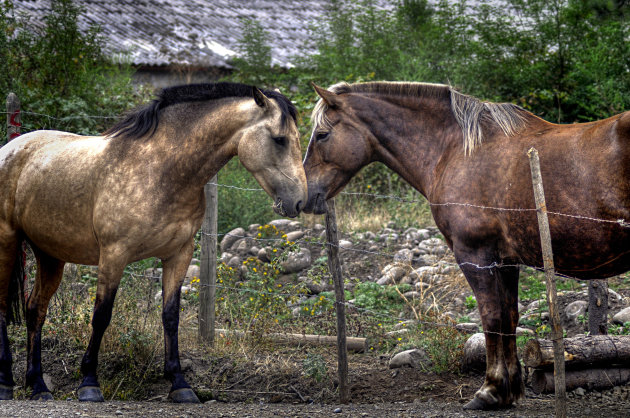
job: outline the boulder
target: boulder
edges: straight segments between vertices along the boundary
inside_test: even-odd
[[[613,316],[612,321],[612,323],[616,324],[621,325],[625,324],[626,322],[630,322],[630,307],[626,307],[628,308],[623,309]]]
[[[268,224],[276,227],[276,228],[281,230],[289,225],[292,221],[288,219],[277,219],[269,222]]]
[[[237,256],[234,256],[228,261],[227,266],[232,268],[235,269],[239,268],[242,264],[242,262],[241,258]]]
[[[286,260],[281,263],[281,267],[286,274],[298,272],[307,268],[311,266],[312,262],[311,253],[307,248],[300,248],[299,252],[289,254]]]
[[[352,242],[347,240],[343,240],[343,239],[339,241],[339,248],[344,249],[351,249],[353,246]]]
[[[473,334],[479,333],[479,324],[470,322],[472,323],[462,323],[456,324],[455,328],[459,331],[464,333]]]
[[[258,251],[257,256],[258,259],[264,262],[270,262],[269,253],[267,248],[263,248]]]
[[[481,372],[486,370],[486,346],[484,333],[476,333],[469,338],[464,345],[464,356],[462,364],[462,371],[477,371]]]
[[[416,349],[407,350],[399,353],[395,355],[390,359],[389,366],[390,369],[405,367],[408,367],[422,369],[426,369],[429,364],[430,364],[430,360],[427,354],[424,350],[416,348]]]
[[[413,252],[409,249],[402,249],[397,252],[394,256],[394,262],[397,262],[405,264],[411,264],[414,257],[413,256]]]
[[[186,283],[190,283],[193,278],[199,278],[200,276],[200,267],[197,265],[191,265],[190,264],[186,273],[184,282]]]
[[[568,304],[565,308],[564,312],[567,320],[577,323],[580,316],[585,316],[588,306],[588,302],[583,300],[578,300]]]
[[[294,242],[297,241],[303,237],[305,233],[303,232],[305,231],[297,230],[296,231],[290,232],[286,234],[286,240]]]
[[[221,252],[225,252],[238,240],[245,236],[245,230],[239,227],[234,229],[226,234],[221,241],[220,248]]]

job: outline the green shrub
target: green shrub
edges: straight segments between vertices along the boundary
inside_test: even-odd
[[[132,67],[124,63],[112,63],[103,50],[103,40],[96,26],[85,32],[80,32],[76,20],[82,9],[70,0],[50,0],[51,13],[47,16],[43,25],[33,22],[25,15],[16,15],[12,2],[1,2],[0,7],[0,90],[5,98],[10,91],[16,93],[21,100],[23,132],[44,128],[63,130],[85,134],[96,134],[114,122],[115,117],[146,97],[146,91],[131,86]],[[3,129],[3,139],[7,135]]]

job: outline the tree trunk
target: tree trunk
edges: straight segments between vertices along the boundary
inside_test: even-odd
[[[610,388],[619,385],[624,385],[630,381],[630,368],[612,368],[608,369],[593,369],[565,371],[566,387],[567,391],[573,390],[579,387],[589,390],[598,390]],[[552,371],[539,370],[535,370],[532,374],[531,388],[536,394],[545,393],[554,393],[554,377]]]
[[[607,335],[607,323],[608,301],[608,290],[607,279],[601,280],[589,280],[589,287],[588,326],[590,335]]]
[[[619,365],[626,365],[630,364],[630,336],[610,336],[606,335],[588,336],[583,335],[565,339],[565,350],[564,355],[566,366],[571,367],[578,365],[600,364],[604,363],[606,366]],[[547,368],[553,366],[553,345],[552,341],[546,340],[536,340],[534,339],[527,342],[523,352],[523,360],[526,366],[534,368]]]

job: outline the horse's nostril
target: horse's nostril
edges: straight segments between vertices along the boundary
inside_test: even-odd
[[[303,207],[302,200],[301,200],[297,202],[296,207],[296,211],[299,213]]]

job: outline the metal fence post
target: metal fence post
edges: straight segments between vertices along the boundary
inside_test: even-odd
[[[204,219],[202,227],[201,248],[201,255],[199,300],[200,304],[199,309],[199,336],[201,341],[213,345],[215,336],[215,313],[217,253],[217,230],[218,208],[217,176],[216,175],[205,185],[204,189],[206,200],[206,207]]]

